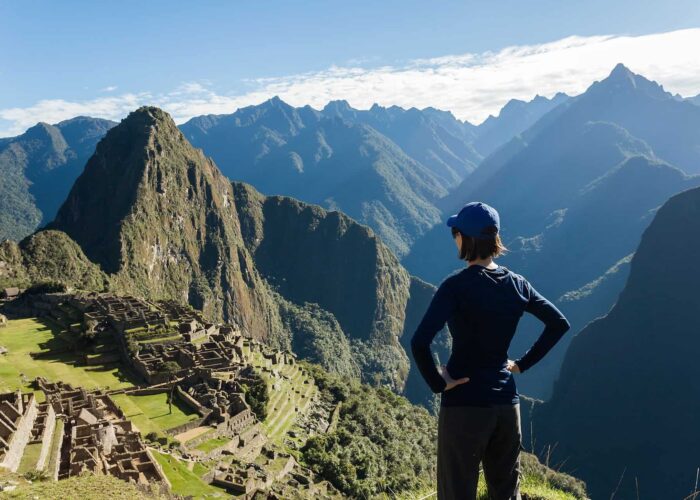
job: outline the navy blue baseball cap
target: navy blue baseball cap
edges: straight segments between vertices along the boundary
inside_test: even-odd
[[[482,202],[469,202],[457,214],[450,216],[447,220],[447,226],[457,228],[463,235],[478,238],[493,237],[493,230],[489,231],[488,228],[495,227],[497,233],[500,229],[500,220],[499,215],[496,209]]]

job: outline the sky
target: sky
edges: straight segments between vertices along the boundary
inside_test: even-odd
[[[543,0],[414,1],[410,0],[297,1],[293,0],[219,1],[63,1],[0,0],[0,137],[17,135],[39,121],[53,123],[81,114],[118,120],[142,104],[158,105],[173,115],[178,123],[201,114],[234,112],[238,107],[259,103],[277,94],[292,105],[322,107],[330,100],[345,99],[353,106],[364,109],[374,104],[421,108],[431,106],[452,111],[459,118],[478,124],[512,98],[528,100],[538,94],[550,97],[560,90],[573,95],[583,92],[593,81],[603,79],[618,62],[686,97],[700,94],[700,0],[589,0],[582,2]]]

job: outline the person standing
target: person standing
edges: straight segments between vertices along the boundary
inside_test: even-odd
[[[442,393],[438,421],[438,450],[437,479],[439,500],[476,500],[479,467],[482,462],[489,497],[493,500],[520,500],[520,452],[522,448],[519,398],[513,374],[523,373],[540,361],[570,328],[570,324],[561,312],[535,289],[524,277],[496,263],[494,259],[507,250],[500,239],[500,218],[496,209],[482,202],[470,202],[447,220],[461,259],[467,262],[466,268],[448,277],[441,283],[411,340],[411,349],[419,371],[433,392]],[[523,356],[515,360],[508,359],[508,350],[520,319],[524,312],[532,314],[544,323],[544,329],[538,339]],[[452,340],[452,350],[447,364],[437,367],[432,358],[430,344],[447,322]]]

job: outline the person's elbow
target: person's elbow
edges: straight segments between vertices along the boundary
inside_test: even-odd
[[[571,325],[567,318],[563,316],[558,320],[557,325],[557,329],[560,333],[562,335],[571,329]]]

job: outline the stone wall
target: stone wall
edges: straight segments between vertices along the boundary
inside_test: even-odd
[[[38,413],[38,409],[35,398],[33,394],[24,394],[18,397],[22,397],[24,405],[24,411],[15,431],[10,438],[8,443],[8,447],[2,460],[0,466],[16,472],[21,460],[24,450],[30,439],[34,421]]]
[[[43,470],[46,465],[46,461],[49,455],[53,436],[56,424],[56,416],[52,405],[48,404],[47,407],[47,412],[45,422],[44,431],[42,434],[42,446],[36,466],[36,470]]]
[[[55,432],[60,432],[60,435],[57,435],[54,446],[52,450],[50,450],[50,456],[56,457],[52,470],[47,471],[50,478],[55,481],[58,480],[59,471],[60,465],[60,454],[61,448],[63,444],[66,425],[61,425],[59,430],[55,430]]]

